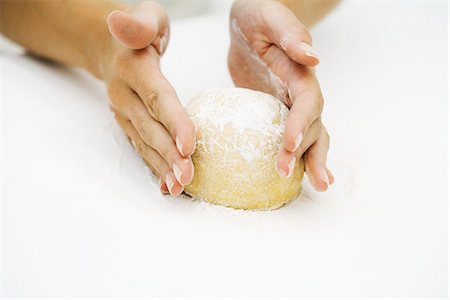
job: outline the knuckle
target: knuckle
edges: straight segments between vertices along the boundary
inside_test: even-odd
[[[137,123],[136,128],[141,138],[146,144],[151,145],[153,139],[152,138],[150,127],[147,123],[146,121],[141,121]]]
[[[137,152],[143,157],[145,157],[146,149],[147,145],[146,147],[145,143],[141,140],[137,141],[135,141],[135,147]]]
[[[144,161],[145,163],[149,168],[153,175],[158,176],[160,176],[160,174],[157,169],[153,166],[152,162],[147,160],[147,159],[144,158]]]
[[[175,127],[173,122],[172,121],[168,121],[170,122],[166,122],[165,124],[162,125],[167,129],[167,131],[170,133],[175,131]]]
[[[159,96],[158,92],[152,89],[148,90],[150,91],[145,92],[143,101],[148,111],[153,117],[158,118],[159,114],[158,109],[158,104]]]

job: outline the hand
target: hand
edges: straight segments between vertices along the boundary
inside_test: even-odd
[[[290,10],[280,3],[273,1],[246,1],[238,0],[233,5],[230,16],[230,23],[231,43],[229,53],[228,62],[230,73],[236,85],[262,91],[273,95],[285,103],[290,109],[277,162],[277,171],[283,176],[291,176],[296,161],[304,154],[306,170],[310,181],[316,190],[325,191],[334,181],[334,177],[326,166],[326,162],[329,145],[329,136],[321,120],[321,114],[323,106],[323,99],[319,84],[315,75],[314,66],[319,63],[319,59],[311,45],[311,37],[308,31]]]
[[[161,72],[159,62],[160,57],[164,52],[169,36],[169,21],[162,6],[153,1],[146,1],[125,12],[115,11],[110,14],[107,21],[109,30],[112,36],[110,50],[106,53],[100,69],[102,73],[101,77],[106,81],[111,106],[118,122],[130,139],[137,151],[154,173],[160,177],[160,187],[162,192],[174,195],[181,195],[184,186],[192,180],[194,169],[190,156],[193,152],[195,147],[195,132],[192,122],[184,110],[173,88]]]

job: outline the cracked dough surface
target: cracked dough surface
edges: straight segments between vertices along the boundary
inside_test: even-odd
[[[303,160],[297,162],[292,176],[288,178],[280,177],[275,168],[277,155],[288,113],[286,106],[271,95],[243,88],[213,88],[206,91],[191,101],[186,108],[193,121],[196,130],[197,146],[192,158],[195,169],[193,181],[185,188],[185,192],[193,197],[215,204],[241,209],[262,210],[276,209],[299,195],[301,188],[301,182],[304,170]]]

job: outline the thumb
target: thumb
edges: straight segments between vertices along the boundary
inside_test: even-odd
[[[162,53],[166,44],[168,32],[168,19],[163,7],[156,2],[150,1],[145,1],[124,12],[122,11],[114,11],[107,17],[107,22],[110,33],[124,46],[130,49],[144,49],[152,44],[157,46],[158,52]]]

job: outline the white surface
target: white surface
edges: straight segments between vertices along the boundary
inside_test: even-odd
[[[448,279],[448,181],[447,4],[443,2],[384,2],[345,2],[312,32],[322,60],[318,72],[326,99],[324,118],[332,137],[330,165],[338,181],[328,193],[317,194],[307,184],[302,198],[276,211],[259,213],[229,210],[182,198],[162,197],[156,184],[115,123],[108,109],[103,85],[82,73],[22,56],[2,56],[2,79],[2,288],[4,297],[245,297],[447,297]],[[171,44],[164,60],[164,69],[185,103],[194,94],[212,86],[232,86],[226,71],[227,18],[225,11],[220,15],[174,22]]]

